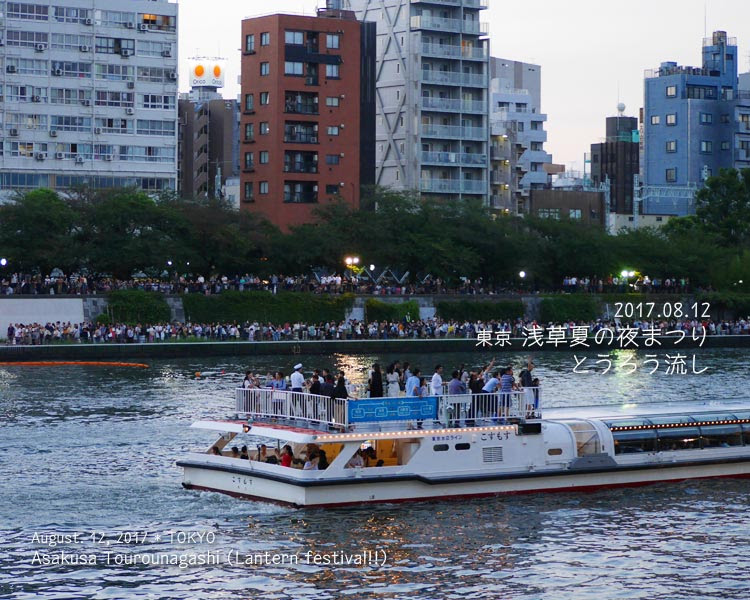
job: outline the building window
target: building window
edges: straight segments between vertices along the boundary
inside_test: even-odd
[[[285,31],[285,44],[290,45],[304,45],[304,35],[302,31]]]
[[[700,123],[703,124],[712,124],[713,122],[713,114],[709,113],[700,113]]]
[[[573,220],[581,220],[582,218],[582,209],[570,209],[569,212],[569,218]]]
[[[268,164],[269,162],[269,152],[267,151],[263,151],[259,152],[259,163],[262,164]]]
[[[673,85],[671,86],[667,86],[666,91],[666,96],[669,98],[673,98],[677,96],[677,87]]]
[[[721,150],[723,151],[727,151],[731,149],[731,147],[730,142],[726,141],[722,141],[721,144]]]
[[[340,105],[340,101],[339,97],[327,97],[326,100],[326,105],[330,107],[337,107]]]
[[[250,34],[245,36],[245,52],[250,53],[255,53],[255,38],[254,34]]]
[[[260,75],[262,76],[266,76],[270,74],[270,63],[268,62],[261,62],[260,65]]]
[[[269,122],[261,122],[259,125],[259,131],[260,135],[267,135],[270,133],[270,129]]]
[[[730,122],[730,115],[728,114],[722,114],[720,118],[722,124],[729,124]]]
[[[269,193],[268,192],[269,186],[267,181],[263,181],[259,182],[259,193],[264,195]]]
[[[701,141],[700,146],[700,152],[708,154],[712,153],[713,147],[713,142],[711,141]]]
[[[245,105],[244,107],[245,111],[253,111],[254,109],[254,95],[252,94],[246,94],[245,97]]]
[[[677,124],[677,115],[674,113],[670,114],[666,114],[666,124],[669,126],[673,126]]]
[[[247,152],[244,156],[244,163],[245,169],[249,169],[253,167],[254,165],[253,153],[251,152]]]
[[[245,126],[245,135],[244,139],[247,141],[252,141],[254,138],[254,124],[252,123],[246,123]]]
[[[339,186],[335,184],[330,184],[326,185],[326,194],[329,195],[337,195],[339,192]]]
[[[660,123],[660,116],[658,115],[653,115],[651,118],[651,125],[659,125]]]
[[[530,126],[531,124],[531,130],[542,130],[543,127],[543,123],[539,121],[531,121]]]
[[[268,32],[262,32],[260,36],[260,42],[261,46],[269,46],[270,44],[270,33]]]
[[[537,216],[540,218],[544,218],[558,220],[560,219],[560,208],[539,208],[537,211]]]
[[[285,61],[285,75],[296,76],[303,76],[304,66],[302,62],[297,62]]]
[[[337,126],[328,126],[327,131],[328,135],[333,136],[338,136],[339,134],[339,127]]]
[[[666,182],[669,183],[673,183],[677,181],[677,172],[676,168],[668,168],[670,169],[666,169],[665,176]]]
[[[244,202],[251,202],[254,200],[253,195],[253,182],[244,182]]]
[[[328,49],[340,49],[340,34],[327,34],[326,39],[326,44]]]
[[[339,65],[334,65],[326,64],[326,77],[330,79],[334,78],[337,79],[340,77]]]
[[[326,156],[326,164],[329,165],[339,165],[340,163],[340,155],[336,154],[330,155],[331,154],[327,155]]]
[[[263,105],[269,105],[270,101],[270,93],[268,92],[261,92],[260,95],[260,104]]]
[[[677,141],[675,140],[670,140],[666,142],[666,152],[671,153],[673,153],[677,151]]]

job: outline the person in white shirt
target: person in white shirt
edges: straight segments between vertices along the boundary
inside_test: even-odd
[[[305,384],[304,376],[301,371],[303,365],[299,363],[294,366],[294,370],[290,377],[291,385],[291,392],[304,392],[304,382]]]
[[[432,377],[430,387],[430,391],[431,395],[436,396],[443,396],[443,383],[442,376],[443,369],[442,365],[438,364],[435,368],[435,371]]]

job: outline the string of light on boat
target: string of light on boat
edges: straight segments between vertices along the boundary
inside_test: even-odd
[[[686,428],[717,425],[742,424],[750,424],[750,419],[731,419],[733,420],[715,421],[708,421],[661,424],[656,424],[632,426],[609,426],[610,430],[614,432],[627,431],[634,431],[652,429],[675,428]]]

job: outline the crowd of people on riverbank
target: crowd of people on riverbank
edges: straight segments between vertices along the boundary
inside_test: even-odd
[[[276,274],[264,277],[249,274],[232,276],[155,278],[144,277],[125,280],[78,274],[65,275],[58,270],[46,276],[17,273],[0,277],[0,295],[98,295],[120,290],[138,289],[172,295],[191,293],[213,295],[228,291],[267,291],[274,293],[285,291],[331,294],[353,293],[369,295],[489,295],[512,294],[536,290],[532,280],[518,282],[514,286],[490,284],[480,279],[463,278],[456,284],[449,285],[440,278],[427,276],[417,283],[399,282],[392,276],[380,279],[376,282],[366,276],[355,278],[339,274],[282,275]],[[661,293],[689,293],[691,289],[689,279],[673,277],[661,278],[611,276],[607,278],[564,277],[559,289],[545,290],[549,292],[580,293],[608,293],[634,291]]]
[[[602,329],[610,329],[618,334],[626,325],[603,320],[544,324],[531,320],[460,322],[433,318],[409,321],[367,323],[355,320],[320,323],[290,323],[278,324],[254,322],[238,323],[184,323],[130,324],[62,323],[13,323],[8,326],[6,336],[7,343],[17,345],[40,345],[54,343],[154,343],[199,341],[208,342],[241,342],[400,339],[439,339],[460,338],[479,339],[482,335],[489,339],[488,344],[494,344],[501,333],[508,338],[524,338],[534,329],[539,329],[545,337],[552,327],[561,327],[566,339],[573,337],[575,328],[586,327],[590,336]],[[663,320],[656,322],[639,321],[627,326],[638,328],[644,332],[649,329],[658,329],[661,335],[674,331],[706,333],[706,335],[737,335],[750,334],[750,317],[745,319],[714,321],[703,321],[695,319]]]

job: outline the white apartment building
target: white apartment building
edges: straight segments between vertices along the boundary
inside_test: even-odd
[[[0,148],[0,194],[7,196],[12,191],[42,187],[64,189],[84,185],[94,188],[135,186],[150,192],[176,189],[177,167],[177,95],[178,91],[177,32],[177,4],[163,0],[38,0],[30,2],[0,1],[0,127],[3,133]]]
[[[481,11],[487,8],[487,0],[344,0],[344,7],[355,11],[358,19],[377,23],[378,60],[377,69],[376,184],[396,189],[412,190],[449,199],[478,198],[487,203],[489,199],[489,160],[488,75],[489,45],[487,24],[480,22]]]

